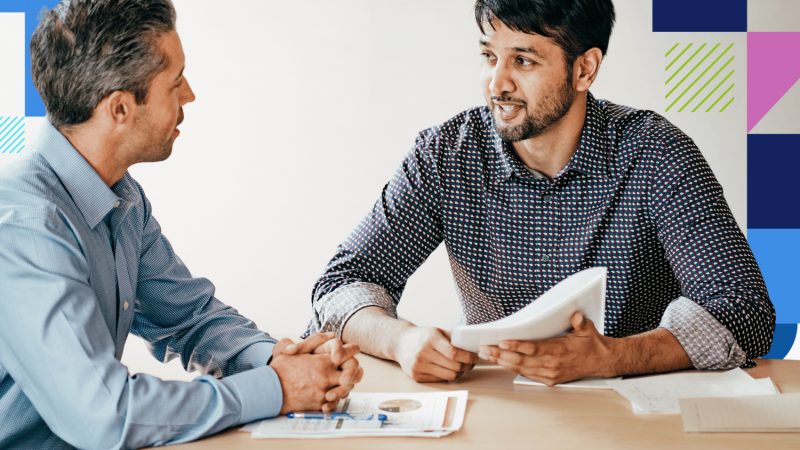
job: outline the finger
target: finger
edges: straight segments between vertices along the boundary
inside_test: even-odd
[[[462,371],[458,370],[451,370],[447,368],[440,366],[436,364],[427,364],[423,366],[422,373],[435,377],[437,381],[452,381],[458,378],[458,373]]]
[[[426,348],[420,355],[423,361],[432,364],[436,365],[448,370],[456,372],[465,370],[468,365],[451,359],[432,348]]]
[[[446,357],[447,359],[465,364],[465,365],[474,364],[478,359],[477,355],[471,352],[461,349],[455,347],[451,344],[446,332],[442,330],[438,330],[442,333],[433,341],[433,348],[438,352]]]
[[[502,360],[512,365],[523,367],[535,368],[542,367],[547,356],[530,356],[515,352],[502,350],[494,346],[483,346],[479,354],[481,358],[495,364],[500,364],[499,361]]]
[[[288,338],[284,338],[279,341],[273,348],[273,357],[275,357],[282,354],[289,355],[293,354],[293,351],[290,352],[288,349],[289,346],[293,346],[294,344],[292,340]]]
[[[498,346],[500,349],[505,350],[511,351],[523,354],[530,356],[537,356],[537,350],[541,347],[546,347],[546,345],[538,345],[541,343],[513,340],[508,341],[501,341]],[[485,347],[491,347],[490,345]]]
[[[339,400],[344,398],[348,396],[354,385],[345,385],[341,386],[338,386],[334,388],[327,391],[325,395],[325,401],[331,403],[335,403]]]
[[[360,353],[360,347],[356,344],[347,344],[343,345],[339,345],[337,352],[331,352],[331,360],[335,366],[340,366],[347,361],[348,361],[358,354]],[[334,346],[332,343],[336,342],[341,343],[338,339],[326,342],[322,347]],[[326,353],[328,352],[322,349],[321,353]]]
[[[573,329],[569,334],[578,334],[583,336],[596,335],[600,336],[601,335],[598,330],[597,330],[593,321],[583,316],[580,312],[576,312],[571,319],[572,323]]]
[[[360,366],[358,361],[354,358],[347,361],[341,365],[341,374],[339,377],[339,384],[344,385],[348,384],[352,384],[358,382],[356,379],[359,373]]]
[[[286,349],[293,352],[291,354],[301,354],[310,353],[315,349],[324,343],[336,337],[334,332],[329,332],[325,333],[317,333],[304,340]]]
[[[337,366],[342,363],[338,361],[342,359],[343,346],[343,342],[339,339],[331,339],[313,349],[314,354],[331,354],[331,359]]]

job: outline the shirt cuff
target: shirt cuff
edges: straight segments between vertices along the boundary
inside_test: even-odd
[[[309,333],[334,331],[341,340],[344,326],[351,316],[361,309],[371,306],[376,306],[386,310],[390,316],[397,318],[396,304],[392,296],[383,287],[370,283],[359,282],[342,286],[314,302],[315,317],[309,328]]]
[[[700,305],[685,297],[680,297],[669,304],[661,320],[660,327],[667,329],[673,334],[685,351],[696,369],[712,369],[716,370],[731,369],[744,365],[747,361],[746,354],[738,344],[730,331]]]
[[[257,342],[247,347],[238,354],[232,364],[230,373],[227,376],[268,365],[273,355],[273,349],[276,344],[273,342]]]
[[[218,380],[227,386],[238,395],[241,407],[240,425],[257,420],[277,416],[280,412],[283,402],[282,390],[280,380],[273,368],[269,366],[263,366]]]

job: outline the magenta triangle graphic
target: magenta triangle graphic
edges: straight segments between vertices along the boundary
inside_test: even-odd
[[[749,132],[786,93],[800,78],[800,32],[748,32],[747,69],[747,119]]]

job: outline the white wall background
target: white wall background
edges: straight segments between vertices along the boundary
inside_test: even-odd
[[[310,290],[337,247],[368,211],[422,129],[439,124],[467,108],[484,104],[478,82],[480,60],[471,0],[308,0],[304,1],[240,0],[224,2],[205,0],[174,0],[178,13],[178,28],[187,58],[186,76],[198,99],[186,107],[182,130],[169,161],[132,167],[131,172],[145,188],[166,236],[195,275],[209,277],[217,286],[217,297],[234,307],[272,334],[299,336],[310,317]],[[651,0],[615,0],[619,20],[593,93],[597,97],[643,109],[665,111],[665,54],[676,42],[735,42],[736,100],[724,113],[678,113],[664,114],[697,141],[726,191],[726,196],[742,229],[746,228],[746,135],[745,90],[746,38],[744,33],[651,33]],[[410,281],[399,310],[401,315],[419,324],[450,328],[460,315],[445,251],[440,247]],[[165,366],[152,361],[139,340],[131,336],[123,360],[135,372],[149,372],[166,378],[187,379],[175,362]],[[32,120],[28,132],[33,135],[36,121]]]

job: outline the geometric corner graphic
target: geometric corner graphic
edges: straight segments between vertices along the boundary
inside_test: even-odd
[[[796,207],[798,193],[800,193],[800,179],[796,170],[800,165],[800,134],[759,134],[751,133],[747,135],[747,202],[748,208],[747,219],[748,229],[800,229],[800,208]],[[776,242],[780,250],[785,250],[784,246]]]
[[[750,134],[800,134],[800,81],[797,81],[780,99],[757,123],[750,131]]]
[[[25,117],[0,117],[0,154],[5,154],[20,153],[25,147]]]
[[[748,0],[653,0],[653,32],[747,32]]]
[[[25,79],[26,83],[25,94],[26,98],[25,103],[25,115],[28,117],[42,117],[46,116],[46,111],[42,100],[33,83],[30,70],[31,70],[30,42],[33,33],[46,12],[52,9],[61,2],[59,0],[29,0],[25,2],[25,32],[26,36],[25,43],[26,47],[25,51],[26,59],[26,74]]]
[[[749,133],[770,110],[800,79],[800,32],[751,32],[746,34],[748,42],[747,75],[747,132]]]
[[[667,112],[674,107],[677,112],[695,112],[699,109],[703,112],[709,112],[713,109],[719,112],[724,112],[734,100],[732,90],[734,86],[734,80],[729,80],[734,73],[734,69],[728,67],[734,59],[732,50],[734,43],[724,45],[718,43],[709,49],[706,43],[696,46],[691,42],[687,45],[675,44],[665,55],[666,70],[667,79],[665,83],[668,91],[665,97],[670,105],[665,108]],[[704,65],[707,59],[708,63]]]
[[[776,324],[776,327],[770,351],[764,358],[775,359],[782,359],[787,356],[795,343],[798,332],[798,324]]]
[[[748,31],[753,32],[800,32],[800,2],[793,0],[756,0],[748,2]]]
[[[796,288],[795,282],[798,269],[796,256],[800,248],[800,230],[794,229],[749,229],[747,238],[762,274],[771,300],[776,312],[776,324],[792,324],[796,327],[800,320],[800,293]]]

